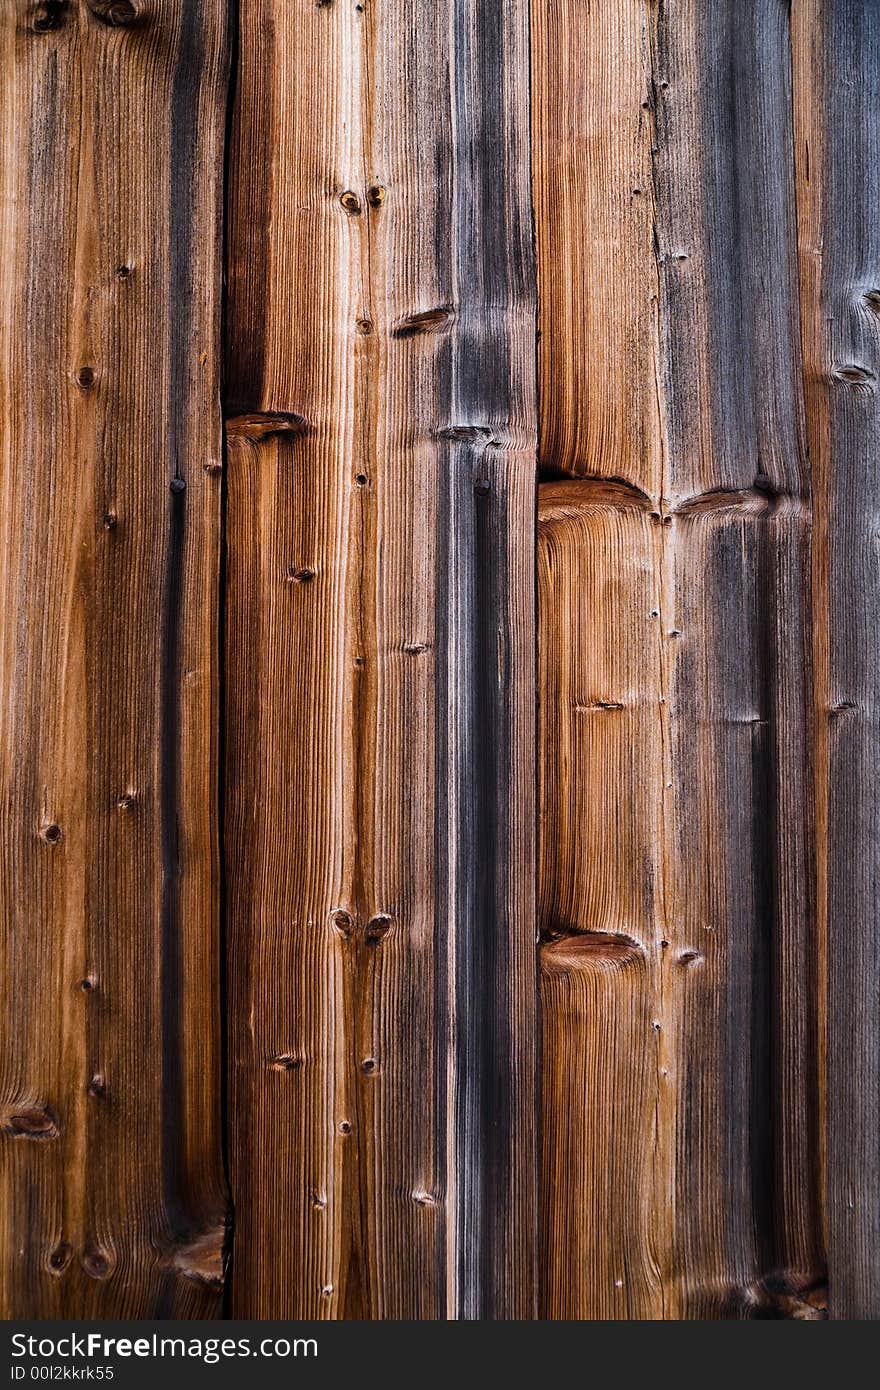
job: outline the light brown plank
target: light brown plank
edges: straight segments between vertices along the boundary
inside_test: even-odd
[[[672,1203],[671,1136],[663,1131],[660,1098],[673,1084],[663,1073],[665,1038],[653,1029],[661,1003],[666,927],[663,919],[664,751],[662,648],[649,612],[658,604],[655,563],[659,540],[645,501],[612,484],[548,483],[540,489],[538,566],[540,627],[540,971],[543,1018],[542,1309],[546,1317],[613,1318],[664,1316],[664,1281],[653,1252],[668,1248]]]
[[[221,1165],[218,942],[217,737],[217,612],[219,548],[219,218],[227,57],[224,7],[205,3],[4,4],[0,28],[4,79],[0,110],[0,326],[0,597],[2,1012],[7,1028],[0,1096],[0,1300],[5,1317],[210,1317],[219,1310],[226,1206]]]
[[[817,979],[811,855],[810,510],[800,377],[787,5],[683,4],[533,6],[534,168],[540,296],[541,460],[547,477],[585,478],[544,488],[540,530],[542,840],[539,898],[545,961],[571,957],[566,989],[544,965],[543,1282],[546,1317],[815,1317],[824,1270],[818,1202]],[[576,1192],[556,1181],[561,1149]],[[604,953],[583,943],[590,931],[608,938]],[[623,1155],[611,1191],[607,1166],[611,1153]]]
[[[228,674],[226,859],[229,888],[230,1141],[236,1236],[232,1309],[237,1316],[401,1318],[530,1316],[535,1307],[534,668],[534,317],[527,151],[526,9],[410,1],[388,9],[246,0],[241,9],[241,67],[232,155],[229,345]]]
[[[534,205],[538,233],[539,325],[538,361],[542,468],[568,474],[619,476],[647,490],[657,478],[660,443],[657,425],[657,363],[652,344],[656,328],[657,268],[652,244],[653,228],[650,7],[640,0],[534,0],[531,6]]]

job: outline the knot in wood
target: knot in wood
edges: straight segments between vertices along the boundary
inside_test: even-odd
[[[86,0],[89,10],[98,21],[110,27],[118,27],[131,26],[138,18],[138,12],[131,0]]]
[[[110,1261],[106,1254],[96,1246],[89,1246],[83,1251],[80,1262],[84,1271],[90,1278],[99,1279],[105,1278],[110,1271]]]
[[[68,8],[68,0],[45,0],[45,2],[37,6],[31,21],[31,29],[38,34],[46,33],[56,30],[61,26]]]
[[[378,946],[388,934],[391,929],[391,918],[386,914],[379,913],[373,916],[367,923],[364,934],[365,941],[368,946]]]

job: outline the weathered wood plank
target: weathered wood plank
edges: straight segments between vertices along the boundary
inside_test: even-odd
[[[679,1124],[676,1187],[678,1265],[682,1271],[685,1316],[810,1316],[822,1297],[823,1260],[818,1205],[816,986],[809,825],[809,699],[807,633],[808,520],[801,499],[757,492],[723,497],[674,523],[676,552],[671,611],[677,654],[673,683],[676,904],[681,940],[679,1006],[680,1014]]]
[[[793,7],[793,60],[803,336],[808,430],[815,502],[814,583],[817,758],[817,857],[825,1071],[822,1097],[826,1123],[823,1165],[831,1317],[846,1319],[880,1318],[880,1140],[877,1121],[880,1084],[880,956],[877,721],[880,704],[876,652],[880,599],[876,560],[877,507],[876,464],[880,439],[878,319],[880,287],[880,139],[875,116],[880,89],[880,6],[849,0],[799,0]]]
[[[581,1318],[664,1317],[664,1284],[653,1253],[664,1247],[664,1228],[672,1207],[669,1135],[658,1129],[660,1075],[656,1020],[665,927],[662,918],[662,822],[664,753],[659,701],[662,689],[661,648],[648,615],[657,604],[655,558],[657,539],[646,501],[614,485],[586,481],[543,484],[539,496],[540,859],[539,868],[540,973],[543,1023],[542,1315]]]
[[[657,478],[660,444],[657,425],[657,361],[650,348],[656,331],[657,269],[653,246],[652,124],[648,107],[651,85],[647,0],[619,0],[586,5],[580,0],[533,0],[531,7],[532,56],[533,192],[538,239],[539,323],[538,364],[542,469],[568,474],[617,475],[649,490]]]
[[[526,7],[408,1],[388,9],[246,0],[241,9],[241,67],[233,144],[230,245],[226,855],[229,888],[230,1160],[237,1223],[232,1305],[235,1315],[406,1318],[531,1316],[535,1306],[534,669],[534,319],[527,153],[528,83]]]
[[[0,1098],[0,1302],[5,1316],[87,1317],[213,1316],[220,1307],[225,1205],[219,1126],[218,838],[216,817],[219,512],[219,219],[226,81],[225,6],[169,0],[105,5],[84,3],[4,4],[0,26],[4,80],[0,108],[0,333],[0,587],[4,620],[0,629],[0,835],[3,951],[1,1012],[8,1025]]]
[[[539,913],[545,935],[564,932],[569,948],[550,942],[542,956],[572,955],[567,991],[544,969],[544,1294],[546,1315],[681,1317],[814,1316],[823,1264],[818,1202],[816,930],[811,881],[811,722],[809,615],[809,481],[802,418],[795,244],[788,6],[781,2],[701,5],[533,6],[534,151],[541,324],[541,461],[551,476],[587,478],[551,486],[540,509],[542,840]],[[607,1196],[606,1159],[632,1124],[640,1124],[643,1160],[617,1174],[633,1191]],[[572,1244],[569,1193],[553,1180],[560,1145],[581,1158],[582,1230]],[[556,367],[570,351],[570,378],[584,381],[595,432],[578,423],[582,401],[557,385]],[[601,977],[583,933],[609,937]],[[571,1063],[564,1039],[574,1027],[592,1054]],[[586,70],[614,74],[581,100]],[[601,230],[586,268],[579,258],[597,220]],[[573,521],[553,522],[568,487]],[[560,158],[555,132],[577,126]],[[559,52],[572,52],[566,81],[559,82]],[[648,1017],[657,1042],[635,1045]],[[595,366],[606,357],[615,364],[608,380]],[[574,330],[572,305],[587,306]]]

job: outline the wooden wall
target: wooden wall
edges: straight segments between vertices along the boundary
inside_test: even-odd
[[[0,21],[0,900],[4,1049],[0,1080],[0,1308],[6,1317],[473,1319],[880,1318],[880,962],[878,946],[877,561],[880,5],[863,0],[111,0],[7,0]]]

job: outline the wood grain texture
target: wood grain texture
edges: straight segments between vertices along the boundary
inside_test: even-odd
[[[880,0],[375,0],[5,0],[0,10],[0,842],[0,1316],[45,1318],[880,1319],[880,1016],[876,460],[880,443]]]
[[[687,3],[532,6],[534,149],[539,277],[541,466],[556,482],[542,489],[539,532],[542,840],[539,883],[544,1015],[543,1312],[548,1317],[819,1317],[823,1260],[819,1206],[817,939],[812,881],[812,699],[810,683],[810,489],[801,392],[788,6],[784,3]],[[559,1150],[574,1181],[558,1182]],[[612,1192],[606,1166],[623,1155]],[[583,382],[587,409],[569,383]],[[558,82],[559,53],[572,54]]]
[[[232,1306],[235,1316],[366,1318],[529,1317],[535,1312],[534,621],[535,330],[529,195],[527,9],[411,0],[389,7],[247,0],[241,5],[240,67],[230,175],[226,855],[229,890],[230,1152],[236,1227]]]
[[[670,1136],[658,1130],[661,1069],[662,1036],[655,1031],[666,928],[662,918],[663,734],[660,723],[661,647],[648,614],[657,604],[655,563],[658,538],[645,501],[615,485],[587,481],[544,484],[540,489],[538,564],[540,631],[540,971],[543,1023],[542,1071],[543,1201],[542,1316],[554,1318],[663,1317],[665,1286],[653,1252],[663,1248],[665,1223],[671,1206]]]
[[[155,0],[105,5],[89,3],[4,4],[0,18],[3,82],[0,104],[0,326],[0,591],[4,616],[0,630],[0,852],[2,856],[2,1015],[9,1027],[0,1094],[0,1302],[5,1317],[211,1317],[219,1309],[226,1205],[221,1164],[218,947],[217,678],[219,523],[219,219],[226,75],[225,6]]]
[[[533,185],[540,294],[538,361],[542,471],[622,477],[648,490],[656,479],[660,445],[657,428],[657,363],[650,349],[656,329],[657,269],[653,246],[652,125],[648,104],[651,93],[649,18],[652,7],[643,0],[531,0]]]
[[[880,142],[874,113],[880,90],[880,6],[841,0],[799,0],[793,7],[793,69],[802,315],[808,431],[815,500],[814,586],[817,762],[817,857],[826,1130],[823,1163],[830,1315],[838,1319],[877,1319],[880,1314],[880,1145],[877,1122],[880,1087],[880,1032],[878,878],[877,662],[875,652],[880,606],[876,559],[876,457],[880,439],[878,321],[880,310],[880,230],[877,223]]]

